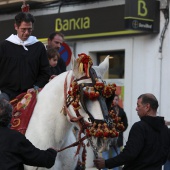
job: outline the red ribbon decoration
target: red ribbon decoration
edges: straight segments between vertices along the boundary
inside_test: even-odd
[[[23,0],[23,5],[21,7],[22,12],[29,12],[29,4],[26,4],[25,0],[24,2]]]

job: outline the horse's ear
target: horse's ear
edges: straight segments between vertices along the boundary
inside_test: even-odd
[[[72,69],[74,73],[76,71],[77,73],[78,69],[78,64],[75,57],[73,55],[72,60]]]
[[[78,79],[84,75],[82,74],[80,74],[79,69],[79,64],[74,56],[73,58],[72,56],[72,65],[73,75],[74,75],[76,79]]]
[[[72,52],[71,61],[71,68],[73,71],[76,63],[76,59],[73,53]]]
[[[107,71],[108,71],[109,67],[109,54],[104,60],[102,63],[101,62],[99,66],[94,66],[94,68],[98,73],[99,71],[99,73],[102,78]]]

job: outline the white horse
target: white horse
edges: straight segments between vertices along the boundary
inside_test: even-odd
[[[62,106],[66,106],[66,94],[69,90],[72,79],[74,76],[74,79],[78,79],[85,75],[85,73],[79,72],[79,66],[75,59],[73,65],[73,70],[65,72],[56,77],[46,85],[43,89],[38,95],[37,102],[26,132],[26,137],[37,147],[41,149],[46,149],[50,147],[57,148],[55,149],[60,149],[73,143],[77,140],[76,139],[72,131],[73,127],[76,123],[71,122],[69,114],[75,118],[76,114],[72,106],[70,104],[67,109]],[[59,153],[58,152],[55,165],[50,170],[74,170],[77,164],[78,156],[76,156],[77,147],[72,147],[65,150]],[[104,120],[103,116],[99,102],[96,99],[95,101],[86,103],[88,110],[92,115],[96,119],[100,120]],[[104,61],[98,66],[93,66],[98,76],[103,77],[104,73],[108,70],[109,64],[109,57],[106,57]],[[89,115],[84,111],[82,106],[80,110],[80,115],[88,122]],[[25,170],[44,170],[44,168],[39,168],[35,167],[25,166]],[[91,82],[91,79],[80,80],[79,84],[80,83]],[[97,146],[98,143],[94,141],[93,144]],[[102,148],[96,148],[100,150]]]

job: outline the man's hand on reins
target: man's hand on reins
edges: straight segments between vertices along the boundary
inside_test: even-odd
[[[93,160],[94,164],[96,167],[97,168],[100,170],[101,169],[105,168],[105,159],[104,159],[100,157],[98,158]]]

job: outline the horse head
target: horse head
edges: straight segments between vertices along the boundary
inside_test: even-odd
[[[81,133],[85,134],[97,157],[97,153],[106,150],[108,150],[110,145],[112,141],[118,137],[119,131],[123,130],[123,124],[121,123],[114,110],[110,110],[111,103],[115,94],[116,86],[115,84],[107,84],[103,81],[103,77],[109,67],[109,56],[105,58],[105,60],[98,66],[94,66],[91,57],[83,53],[79,54],[78,58],[74,60],[73,65],[73,79],[71,82],[67,95],[66,105],[69,111],[69,112],[73,114],[68,116],[71,122],[76,122],[79,129],[80,129],[79,134],[80,139]]]

